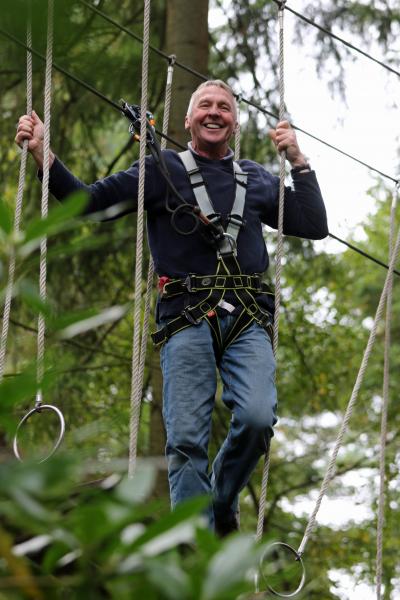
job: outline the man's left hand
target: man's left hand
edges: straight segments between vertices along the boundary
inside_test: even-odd
[[[275,130],[270,129],[269,134],[278,152],[285,152],[287,160],[290,162],[292,167],[300,166],[307,163],[307,159],[301,151],[298,144],[295,132],[288,121],[279,121]]]

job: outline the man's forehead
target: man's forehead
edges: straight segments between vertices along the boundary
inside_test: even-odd
[[[195,104],[199,103],[199,101],[203,100],[214,99],[216,98],[222,101],[228,101],[233,108],[234,104],[234,99],[232,95],[228,91],[221,87],[217,86],[208,86],[204,88],[197,91],[195,98]]]

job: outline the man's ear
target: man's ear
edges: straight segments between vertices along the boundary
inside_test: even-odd
[[[185,130],[190,130],[190,118],[187,114],[185,117],[184,127],[185,125]]]

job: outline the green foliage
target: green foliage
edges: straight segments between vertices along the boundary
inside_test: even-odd
[[[129,422],[130,366],[132,328],[130,314],[109,312],[110,307],[128,307],[132,301],[135,225],[132,215],[104,224],[69,218],[80,210],[72,204],[60,209],[51,199],[50,219],[43,224],[38,217],[40,192],[34,168],[30,165],[25,189],[23,226],[19,240],[12,235],[12,215],[18,177],[19,151],[12,145],[17,117],[25,111],[25,52],[3,38],[0,48],[1,126],[0,137],[0,202],[1,288],[5,289],[8,259],[14,248],[17,252],[17,284],[12,313],[6,375],[0,387],[1,435],[0,509],[4,528],[0,533],[1,551],[6,560],[0,563],[7,598],[111,598],[233,598],[248,586],[242,575],[258,552],[244,535],[221,544],[195,520],[198,508],[188,507],[170,517],[167,496],[155,503],[149,493],[153,476],[148,472],[134,490],[126,480],[108,488],[83,485],[93,478],[102,479],[121,469],[114,461],[126,455]],[[343,411],[350,396],[368,333],[368,319],[374,315],[384,277],[383,270],[350,251],[341,255],[317,254],[309,242],[286,238],[278,375],[280,420],[273,444],[265,529],[269,538],[299,545],[309,513],[311,493],[318,490]],[[372,584],[374,579],[376,487],[381,395],[383,326],[379,327],[376,346],[338,464],[338,474],[328,490],[330,499],[345,498],[349,506],[370,507],[363,519],[349,520],[342,527],[319,526],[308,545],[306,554],[307,584],[300,598],[329,600],[341,597],[329,571],[343,569]],[[52,146],[78,177],[90,182],[114,170],[126,168],[137,156],[137,149],[128,144],[127,124],[118,112],[54,71]],[[77,1],[56,3],[55,61],[115,100],[121,96],[136,103],[140,96],[140,44],[128,39]],[[254,99],[273,111],[276,103],[276,49],[270,40],[276,39],[276,4],[271,2],[234,2],[229,27],[211,34],[219,47],[212,52],[210,72],[235,84],[248,68],[254,86]],[[39,309],[47,315],[46,374],[42,389],[46,400],[62,408],[68,422],[64,452],[48,465],[16,465],[9,456],[16,423],[33,401],[35,390],[36,319]],[[387,508],[385,530],[385,582],[387,598],[394,597],[398,566],[398,453],[399,415],[393,400],[389,408],[389,435],[387,447]],[[328,26],[331,20],[364,33],[379,22],[389,43],[399,26],[395,6],[390,24],[379,4],[337,2],[324,12],[315,2],[307,13]],[[269,165],[275,156],[267,139],[264,120],[252,112],[243,125],[242,154]],[[389,197],[365,225],[365,250],[386,260]],[[149,447],[155,394],[160,392],[154,377],[154,354],[146,362],[143,417],[139,448],[144,455]],[[100,1],[99,7],[141,36],[142,3]],[[242,530],[255,531],[262,466],[242,495]],[[40,304],[37,293],[38,239],[44,231],[49,235],[48,303]],[[161,123],[165,64],[157,57],[151,57],[150,106]],[[24,40],[24,2],[2,2],[1,25]],[[400,385],[399,302],[395,292],[392,357],[392,397]],[[34,46],[42,53],[45,48],[44,2],[34,2]],[[152,37],[156,46],[163,45],[164,2],[152,2]],[[34,58],[34,107],[41,114],[44,63]],[[40,550],[15,557],[9,549],[42,534],[49,537]],[[226,434],[229,416],[218,402],[212,452]],[[52,438],[53,429],[44,418],[34,421],[34,442],[40,448]],[[323,60],[337,51],[316,37],[315,50]],[[256,62],[268,59],[264,82],[258,86]],[[194,521],[193,551],[183,535]],[[75,336],[66,338],[65,327],[76,323]],[[359,475],[369,493],[360,498]],[[97,328],[90,318],[99,317]],[[297,508],[304,501],[303,514]]]
[[[62,454],[40,466],[34,463],[0,464],[0,512],[3,524],[0,530],[1,580],[0,593],[14,599],[37,598],[59,599],[67,596],[71,598],[152,598],[171,600],[224,600],[252,590],[254,584],[248,574],[256,566],[266,546],[256,546],[251,536],[237,535],[224,543],[219,542],[206,527],[198,512],[206,506],[207,499],[195,499],[179,506],[173,513],[148,500],[154,481],[155,470],[150,463],[139,464],[132,479],[120,476],[116,470],[113,476],[94,486],[87,480],[87,466],[76,453]]]

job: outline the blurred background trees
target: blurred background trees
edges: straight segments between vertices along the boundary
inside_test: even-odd
[[[350,250],[339,254],[316,253],[311,242],[287,237],[285,241],[284,285],[278,380],[281,419],[273,446],[265,528],[268,539],[281,539],[299,545],[313,494],[318,490],[341,417],[352,389],[386,272]],[[56,374],[55,382],[46,393],[46,401],[61,407],[69,425],[64,447],[66,453],[79,449],[80,456],[91,463],[92,473],[71,473],[78,479],[106,478],[113,469],[114,460],[126,457],[128,444],[132,314],[62,342],[51,335],[47,342],[47,363]],[[181,0],[152,1],[151,44],[205,76],[223,78],[246,97],[277,113],[277,76],[276,3],[267,1],[203,0],[190,4]],[[302,598],[336,598],[334,572],[342,570],[373,584],[374,574],[376,503],[384,328],[382,324],[356,411],[339,458],[338,473],[329,495],[358,505],[365,518],[341,527],[324,525],[317,530],[307,549],[308,585]],[[133,297],[135,216],[131,215],[106,223],[77,222],[74,228],[49,239],[48,299],[54,315],[129,303]],[[94,6],[137,35],[142,36],[143,3],[99,1],[59,0],[56,4],[54,61],[110,98],[139,103],[141,87],[141,44],[89,9]],[[125,118],[69,78],[53,71],[52,148],[77,176],[88,182],[129,166],[138,156],[138,148],[130,141]],[[18,116],[25,112],[25,50],[1,36],[0,51],[0,198],[12,213],[18,180],[19,150],[13,143]],[[356,34],[364,48],[372,38],[387,50],[388,62],[396,60],[389,47],[399,29],[400,11],[387,2],[374,3],[373,7],[357,1],[321,1],[305,4],[303,13],[325,26]],[[398,537],[399,458],[398,445],[400,418],[394,402],[390,405],[387,468],[387,516],[385,530],[385,600],[394,598],[400,587],[395,548]],[[139,449],[141,457],[161,457],[164,443],[161,419],[161,380],[157,352],[149,345],[145,372]],[[25,294],[17,294],[13,303],[5,385],[33,364],[35,351],[36,307]],[[357,244],[386,262],[391,193],[382,183],[370,192],[376,199],[376,210],[363,225],[364,239]],[[296,44],[301,44],[307,36],[315,36],[315,58],[318,69],[332,59],[337,67],[330,83],[335,93],[346,93],[343,75],[349,50],[298,21]],[[267,169],[276,170],[276,156],[255,109],[246,109],[242,125],[242,155],[263,163]],[[201,79],[176,66],[170,136],[184,144],[183,119],[190,94]],[[1,461],[6,473],[13,461],[11,449],[13,425],[33,402],[31,395],[22,400],[18,395],[18,404],[3,403],[4,428],[0,433]],[[150,54],[149,106],[161,130],[167,61],[155,53]],[[2,1],[0,27],[24,41],[26,1]],[[242,495],[241,527],[250,533],[255,530],[262,466]],[[40,186],[31,162],[24,197],[23,228],[39,215]],[[399,301],[395,283],[391,390],[398,390],[400,368]],[[46,1],[33,0],[33,45],[41,54],[45,51]],[[36,287],[38,261],[33,254],[20,263],[17,288]],[[169,511],[165,469],[161,469],[152,493],[159,502],[149,521]],[[34,108],[42,114],[44,69],[42,61],[34,56]],[[229,416],[221,403],[217,403],[211,454],[226,433]],[[11,536],[18,542],[33,531],[6,511]],[[208,11],[217,5],[226,12],[224,25],[207,27]],[[5,291],[9,237],[2,235],[1,288]],[[48,433],[48,426],[38,425],[36,443],[40,445]],[[273,236],[267,232],[267,243],[273,251]],[[266,77],[260,82],[260,63]]]

